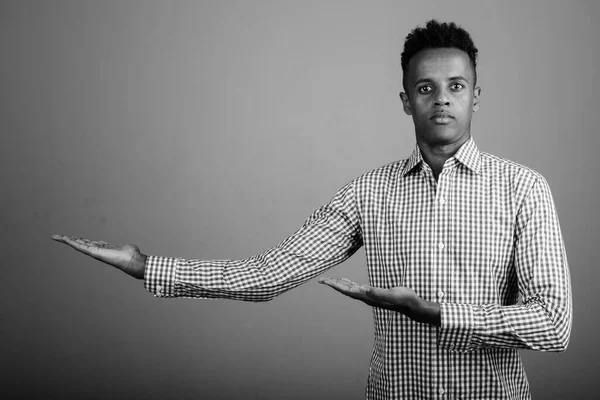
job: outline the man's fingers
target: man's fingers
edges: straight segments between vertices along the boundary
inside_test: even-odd
[[[52,239],[63,243],[69,243],[67,242],[71,239],[68,236],[64,235],[54,235],[53,234]]]
[[[68,241],[67,244],[71,245],[73,248],[77,250],[86,254],[89,254],[89,245],[84,241],[78,238],[77,239]]]
[[[382,308],[393,309],[393,304],[386,301],[377,299],[370,297],[365,292],[373,288],[367,285],[361,285],[346,278],[320,278],[318,282],[324,284],[345,295],[352,298],[363,302],[370,306]]]
[[[348,284],[350,286],[359,286],[356,282],[349,280],[351,279],[345,278],[341,278],[340,281],[346,283],[344,284]]]
[[[338,282],[340,280],[337,278],[336,278],[323,277],[319,278],[319,283],[327,284],[327,285]]]
[[[330,284],[336,284],[345,286],[349,288],[354,286],[358,287],[361,285],[359,285],[355,282],[354,282],[349,279],[345,278],[328,278],[324,277],[319,279],[319,283]]]
[[[366,302],[369,300],[365,294],[360,292],[360,285],[346,278],[322,278],[318,281],[324,284],[345,295],[352,298]]]
[[[325,284],[331,287],[337,291],[347,296],[363,302],[373,307],[388,309],[396,312],[402,306],[406,299],[404,295],[396,290],[390,289],[379,288],[368,285],[361,285],[346,278],[328,278],[324,277],[319,279],[319,283]],[[403,288],[394,288],[398,290]]]
[[[329,286],[339,291],[344,292],[348,290],[349,289],[349,285],[341,280],[337,278],[322,278],[318,281],[321,283]]]
[[[345,295],[353,298],[361,300],[365,296],[358,291],[359,286],[351,281],[337,278],[323,278],[318,281],[324,284]]]
[[[62,235],[53,235],[51,239],[64,243],[81,252],[87,255],[91,255],[100,247],[104,247],[97,245],[98,242],[94,242],[88,239],[70,236]]]

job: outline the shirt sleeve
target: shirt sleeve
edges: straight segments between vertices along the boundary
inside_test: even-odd
[[[278,245],[250,258],[239,260],[188,260],[180,258],[149,256],[146,263],[145,288],[158,297],[219,298],[258,302],[267,301],[317,276],[326,270],[346,260],[362,246],[362,238],[359,215],[352,181],[340,190],[329,203],[316,210],[306,221],[301,228]]]
[[[541,177],[534,183],[517,216],[515,230],[514,266],[517,274],[518,286],[522,299],[522,304],[506,306],[495,304],[440,304],[441,318],[441,325],[438,330],[438,345],[452,350],[465,352],[487,347],[506,348],[524,348],[543,351],[565,351],[570,337],[572,318],[572,300],[570,278],[565,249],[556,211],[547,182]]]

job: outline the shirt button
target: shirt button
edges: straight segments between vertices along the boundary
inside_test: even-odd
[[[438,247],[441,251],[445,246],[443,242],[439,242],[438,245]]]
[[[443,291],[438,291],[437,295],[439,298],[443,298],[445,294]]]
[[[157,294],[158,296],[162,296],[162,291],[163,287],[160,285],[158,285],[157,288]]]
[[[443,387],[439,387],[438,392],[441,396],[442,395],[446,392],[445,391]]]
[[[444,205],[446,202],[445,198],[441,197],[439,200],[439,204],[442,205]]]

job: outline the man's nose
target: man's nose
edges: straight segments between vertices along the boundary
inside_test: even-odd
[[[449,98],[446,92],[442,90],[442,91],[439,92],[435,102],[436,107],[437,106],[448,106],[450,105]]]

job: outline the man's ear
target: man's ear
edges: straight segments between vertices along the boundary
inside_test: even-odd
[[[481,89],[480,87],[476,87],[474,90],[473,95],[474,93],[473,104],[473,112],[477,112],[479,108],[479,98],[481,93]]]
[[[401,92],[399,95],[402,101],[403,105],[404,112],[408,115],[412,115],[412,110],[409,102],[408,95],[405,93]]]

